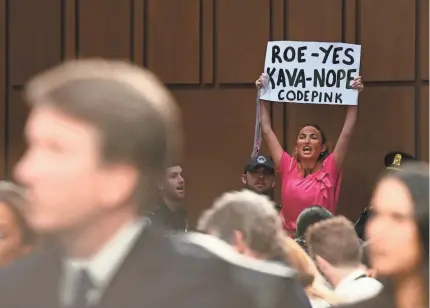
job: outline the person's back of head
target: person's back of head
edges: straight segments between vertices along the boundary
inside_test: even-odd
[[[223,240],[236,248],[240,252],[244,254],[246,249],[257,258],[274,259],[282,259],[284,253],[282,235],[282,224],[273,204],[266,196],[245,189],[240,191],[226,193],[216,200],[211,208],[205,211],[200,218],[197,225],[197,230],[204,233],[211,234]]]
[[[338,216],[330,219],[319,222],[310,227],[306,233],[305,237],[311,257],[315,258],[317,256],[324,259],[326,261],[333,267],[345,267],[350,268],[359,267],[361,263],[362,251],[360,241],[355,232],[353,224],[346,218],[342,216]]]
[[[314,205],[305,209],[299,214],[296,225],[296,238],[304,238],[306,232],[310,226],[320,221],[328,219],[334,215],[326,209],[318,205]]]

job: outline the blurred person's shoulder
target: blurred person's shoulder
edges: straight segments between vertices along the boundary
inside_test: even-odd
[[[242,298],[252,301],[251,307],[262,304],[273,307],[310,307],[310,303],[305,294],[303,289],[298,282],[296,275],[296,271],[283,263],[271,261],[265,261],[249,258],[238,253],[227,243],[213,236],[192,232],[176,235],[172,238],[172,242],[178,255],[182,256],[188,265],[184,268],[188,268],[190,273],[195,273],[199,276],[207,278],[208,273],[212,277],[211,281],[212,287],[216,288],[223,287],[226,293],[241,294]],[[260,301],[267,301],[263,303]]]

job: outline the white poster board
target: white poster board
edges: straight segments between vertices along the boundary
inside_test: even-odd
[[[358,92],[350,87],[355,77],[359,76],[361,45],[339,43],[285,41],[270,41],[267,46],[264,72],[267,76],[264,86],[260,94],[260,99],[271,101],[316,104],[347,105],[357,105],[358,99]]]

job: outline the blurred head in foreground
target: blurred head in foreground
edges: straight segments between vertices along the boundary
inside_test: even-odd
[[[174,101],[164,86],[148,71],[126,62],[91,59],[67,62],[38,75],[26,85],[25,98],[31,109],[25,128],[25,136],[28,146],[27,151],[16,166],[15,173],[17,180],[26,187],[28,199],[26,217],[30,225],[38,232],[49,234],[56,233],[70,240],[76,233],[83,234],[87,231],[95,233],[110,229],[146,211],[157,191],[156,186],[165,169],[165,162],[175,160],[180,142],[179,114]]]
[[[6,265],[26,255],[31,249],[36,242],[36,238],[30,227],[29,227],[25,218],[26,202],[24,195],[24,191],[18,186],[11,182],[2,181],[0,184],[0,265]]]
[[[427,164],[414,162],[403,165],[402,172],[388,172],[383,174],[376,186],[371,201],[372,211],[371,216],[366,226],[366,234],[371,243],[369,247],[372,266],[378,271],[378,275],[388,278],[393,284],[395,290],[409,288],[418,292],[414,297],[419,301],[418,306],[428,301],[428,273],[429,251],[429,168]]]

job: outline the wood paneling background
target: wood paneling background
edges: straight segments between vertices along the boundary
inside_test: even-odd
[[[222,191],[241,188],[240,175],[251,150],[255,116],[255,92],[253,83],[263,69],[265,49],[267,40],[296,40],[339,41],[362,44],[362,75],[365,81],[365,89],[359,101],[359,124],[345,167],[339,212],[354,219],[367,204],[376,175],[383,167],[384,152],[395,149],[406,151],[428,161],[429,151],[429,89],[428,84],[429,46],[429,0],[423,0],[263,0],[36,0],[0,0],[0,127],[0,177],[8,178],[15,163],[25,148],[22,135],[27,110],[21,98],[21,92],[26,81],[37,72],[67,59],[79,57],[103,57],[129,59],[154,71],[172,90],[182,109],[185,122],[186,144],[184,165],[188,187],[188,205],[193,221]],[[326,106],[272,104],[273,127],[287,150],[292,150],[299,127],[306,123],[319,123],[334,144],[341,130],[346,108]],[[279,186],[275,197],[279,202]]]

